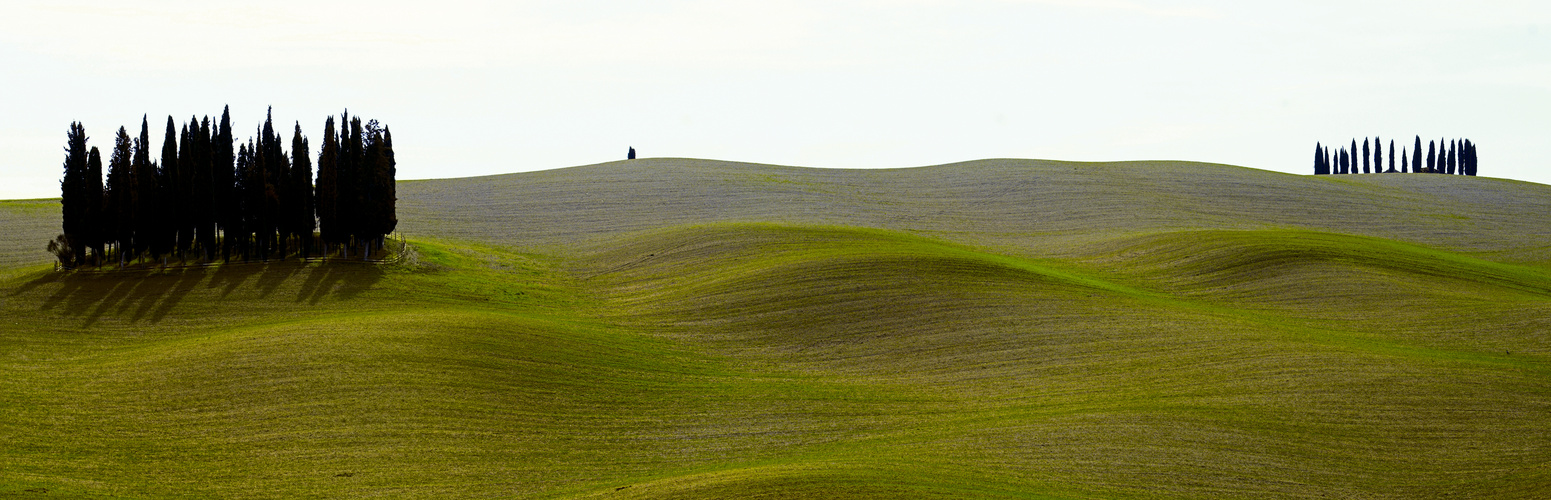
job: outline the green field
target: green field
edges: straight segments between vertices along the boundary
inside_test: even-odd
[[[894,170],[812,169],[698,160],[652,159],[492,177],[399,182],[399,219],[412,248],[398,264],[272,262],[180,269],[55,273],[41,248],[58,230],[58,200],[0,201],[0,497],[167,498],[419,497],[588,498],[1551,498],[1551,186],[1489,178],[1433,175],[1298,176],[1223,165],[1177,162],[1080,163],[1004,159]]]

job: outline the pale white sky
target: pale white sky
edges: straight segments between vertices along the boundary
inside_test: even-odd
[[[205,1],[4,1],[0,32],[0,198],[56,197],[68,123],[82,120],[95,145],[106,152],[119,125],[135,132],[142,114],[149,114],[157,148],[167,116],[216,115],[229,103],[241,138],[251,136],[269,105],[285,131],[298,119],[307,135],[320,135],[324,118],[346,108],[393,128],[401,179],[468,176],[565,167],[621,159],[633,144],[643,157],[678,156],[819,167],[907,167],[995,157],[1089,160],[1182,159],[1308,174],[1316,141],[1345,143],[1357,135],[1401,139],[1471,138],[1480,145],[1481,175],[1551,183],[1551,1],[1322,1],[1298,2],[1079,0],[566,1],[264,2],[241,6]]]

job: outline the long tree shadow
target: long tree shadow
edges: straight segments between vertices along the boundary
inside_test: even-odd
[[[204,280],[208,271],[200,268],[190,268],[173,274],[169,276],[160,276],[161,280],[142,280],[141,283],[153,285],[145,295],[152,300],[143,301],[130,320],[136,323],[148,315],[151,323],[158,323],[200,283]]]
[[[331,295],[339,299],[347,299],[352,298],[369,289],[384,277],[384,273],[380,267],[370,264],[338,262],[314,267],[300,287],[295,301],[299,303],[304,302],[316,306],[322,299]]]
[[[300,261],[273,261],[266,263],[237,263],[217,266],[146,270],[126,270],[44,273],[14,288],[6,295],[13,297],[35,294],[47,294],[38,301],[38,310],[82,319],[81,328],[90,328],[106,317],[117,316],[131,323],[146,321],[152,324],[160,323],[192,293],[220,302],[235,300],[285,300],[276,295],[279,290],[293,286],[298,290],[294,302],[315,305],[328,297],[350,299],[375,286],[386,275],[378,265],[345,262],[311,263]],[[294,282],[304,275],[305,279],[299,283]]]

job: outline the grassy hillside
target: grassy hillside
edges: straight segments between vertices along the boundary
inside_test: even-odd
[[[0,241],[0,269],[20,266],[45,261],[52,258],[45,250],[47,243],[61,233],[60,205],[57,199],[43,200],[0,200],[0,228],[4,228]]]
[[[148,498],[185,497],[860,498],[1547,497],[1551,489],[1551,269],[1546,266],[1551,187],[1502,180],[1421,175],[1315,178],[1190,163],[1083,164],[1011,160],[885,171],[805,169],[691,160],[638,161],[507,176],[400,183],[400,219],[417,250],[399,265],[278,262],[150,271],[57,273],[23,250],[5,250],[0,275],[0,481],[0,495]],[[21,217],[34,226],[57,220],[57,204]]]

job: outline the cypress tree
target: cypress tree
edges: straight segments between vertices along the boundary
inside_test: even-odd
[[[396,161],[392,146],[391,132],[387,127],[383,127],[374,163],[374,181],[376,196],[374,217],[376,225],[374,232],[377,236],[378,247],[381,248],[385,236],[392,233],[396,228]]]
[[[356,146],[352,144],[352,136],[350,119],[347,111],[340,116],[338,150],[336,154],[336,195],[335,208],[337,236],[344,251],[344,256],[348,258],[352,236],[356,233],[354,221],[356,181],[353,166]]]
[[[256,138],[250,138],[247,145],[249,157],[248,168],[248,184],[245,188],[249,196],[244,207],[248,223],[248,228],[252,235],[250,246],[251,257],[267,261],[271,254],[271,244],[274,238],[275,228],[270,201],[274,194],[274,187],[268,176],[269,164],[261,124],[255,134]]]
[[[320,239],[326,244],[340,242],[337,206],[338,193],[337,188],[337,172],[338,140],[333,117],[329,116],[326,120],[323,136],[324,142],[321,149],[317,167],[318,171],[315,192],[315,199]]]
[[[1428,150],[1426,162],[1427,166],[1427,173],[1436,173],[1438,170],[1436,150],[1437,142],[1430,141],[1428,145]]]
[[[222,236],[222,259],[229,262],[235,243],[233,236],[242,232],[243,224],[241,213],[241,197],[237,187],[239,181],[234,165],[235,157],[228,105],[223,110],[220,122],[215,128],[212,151],[212,170],[215,216]]]
[[[117,250],[120,267],[124,264],[127,249],[131,247],[134,222],[133,191],[132,174],[133,142],[122,125],[116,134],[114,147],[109,163],[105,189],[106,193],[105,207],[107,228],[105,238],[114,244]]]
[[[265,211],[268,224],[265,228],[264,246],[267,255],[278,251],[282,260],[287,252],[286,245],[289,236],[292,232],[292,220],[287,215],[287,209],[291,204],[289,169],[289,160],[282,147],[280,138],[273,128],[272,111],[267,113],[262,129],[259,147],[264,171],[265,187]]]
[[[1446,140],[1440,138],[1439,145],[1439,153],[1438,163],[1439,173],[1449,175],[1453,174],[1450,162],[1450,143]]]
[[[1361,158],[1362,164],[1362,173],[1366,174],[1371,173],[1370,168],[1370,156],[1369,143],[1366,137],[1365,140],[1362,144],[1362,154]]]
[[[226,236],[232,240],[233,249],[242,255],[245,262],[251,258],[252,225],[253,211],[249,209],[253,188],[252,156],[247,145],[239,142],[235,159],[234,176],[235,180],[234,191],[234,196],[237,200],[235,207],[234,218],[236,231],[228,230]]]
[[[1402,163],[1400,173],[1408,173],[1409,165],[1409,158],[1406,154],[1404,147],[1402,147],[1401,157]]]
[[[1439,172],[1448,175],[1454,175],[1451,154],[1451,143],[1445,140],[1440,140],[1439,155]]]
[[[369,120],[363,127],[361,163],[358,164],[361,185],[360,226],[358,242],[363,245],[363,257],[368,257],[371,249],[380,238],[380,223],[378,219],[380,202],[380,187],[377,180],[378,172],[378,160],[381,155],[382,141],[380,126],[376,120]]]
[[[1448,173],[1453,176],[1458,172],[1457,140],[1453,141],[1450,141],[1448,155]]]
[[[351,246],[357,244],[364,236],[365,232],[362,227],[361,215],[364,202],[362,167],[364,153],[363,142],[363,128],[359,116],[342,121],[342,137],[339,156],[340,162],[338,185],[340,193],[340,201],[338,207],[342,228],[347,236],[353,239]]]
[[[162,151],[160,167],[158,171],[158,189],[160,205],[157,212],[159,230],[153,245],[159,250],[152,250],[156,254],[175,253],[178,247],[177,243],[178,231],[182,217],[182,199],[178,195],[177,129],[173,118],[168,116]]]
[[[293,197],[290,208],[293,236],[298,240],[298,248],[302,258],[310,256],[312,235],[316,227],[312,178],[313,174],[310,156],[308,141],[302,134],[299,122],[297,122],[292,140],[291,186],[289,190]]]
[[[1389,173],[1396,173],[1397,171],[1395,167],[1395,143],[1392,138],[1389,145],[1389,167],[1387,171]]]
[[[1435,173],[1443,174],[1447,173],[1447,157],[1446,150],[1448,146],[1446,140],[1442,138],[1437,141],[1438,147],[1438,157],[1437,172]]]
[[[273,188],[267,177],[266,161],[262,144],[261,127],[257,135],[260,139],[250,138],[247,144],[248,160],[248,184],[246,189],[248,196],[244,210],[246,215],[248,230],[250,234],[249,249],[250,259],[269,260],[269,244],[273,237],[274,229],[269,210],[269,201]]]
[[[1468,167],[1468,171],[1467,175],[1473,176],[1477,176],[1476,149],[1475,143],[1467,139],[1465,141],[1466,156]]]
[[[87,138],[84,128],[79,122],[72,122],[67,133],[66,157],[63,166],[63,176],[61,182],[61,201],[63,229],[63,237],[72,253],[64,265],[68,267],[85,261],[85,248],[83,244],[89,224],[87,202],[84,198],[84,190],[88,157]]]
[[[1327,173],[1323,170],[1324,165],[1323,163],[1324,153],[1321,145],[1317,141],[1316,147],[1314,165],[1314,175],[1323,175]]]
[[[1352,140],[1348,154],[1350,166],[1348,172],[1352,174],[1356,174],[1360,173],[1358,161],[1356,156],[1358,152],[1357,143],[1353,140]]]
[[[1459,147],[1459,175],[1470,175],[1469,170],[1469,142],[1466,138],[1457,140]]]
[[[85,225],[86,232],[84,241],[80,246],[91,248],[93,260],[100,265],[104,254],[105,231],[107,227],[103,205],[105,196],[101,155],[97,147],[91,147],[89,151],[86,170],[82,187],[81,198],[85,205],[86,218]]]
[[[216,243],[215,226],[215,204],[212,145],[214,141],[211,134],[210,120],[208,115],[196,123],[191,116],[190,133],[193,144],[193,165],[190,194],[192,198],[192,203],[194,230],[194,240],[200,249],[204,260],[212,260]]]
[[[1383,148],[1381,139],[1377,135],[1374,139],[1373,164],[1373,169],[1374,173],[1382,173],[1384,170],[1382,148]]]
[[[1419,135],[1417,135],[1412,149],[1411,168],[1412,173],[1417,173],[1422,171],[1422,160],[1421,145]]]
[[[176,253],[186,260],[189,252],[193,246],[195,212],[196,208],[192,194],[192,172],[194,168],[194,145],[187,123],[179,129],[178,168],[175,173],[174,191],[172,195],[175,209]]]
[[[1455,167],[1455,175],[1464,175],[1464,143],[1457,138],[1453,141],[1453,145],[1449,149],[1449,157]]]
[[[135,212],[134,217],[134,254],[154,251],[160,215],[159,210],[159,195],[157,185],[157,167],[149,158],[151,147],[149,142],[147,117],[143,115],[141,131],[135,141],[135,151],[133,161],[131,165]]]

